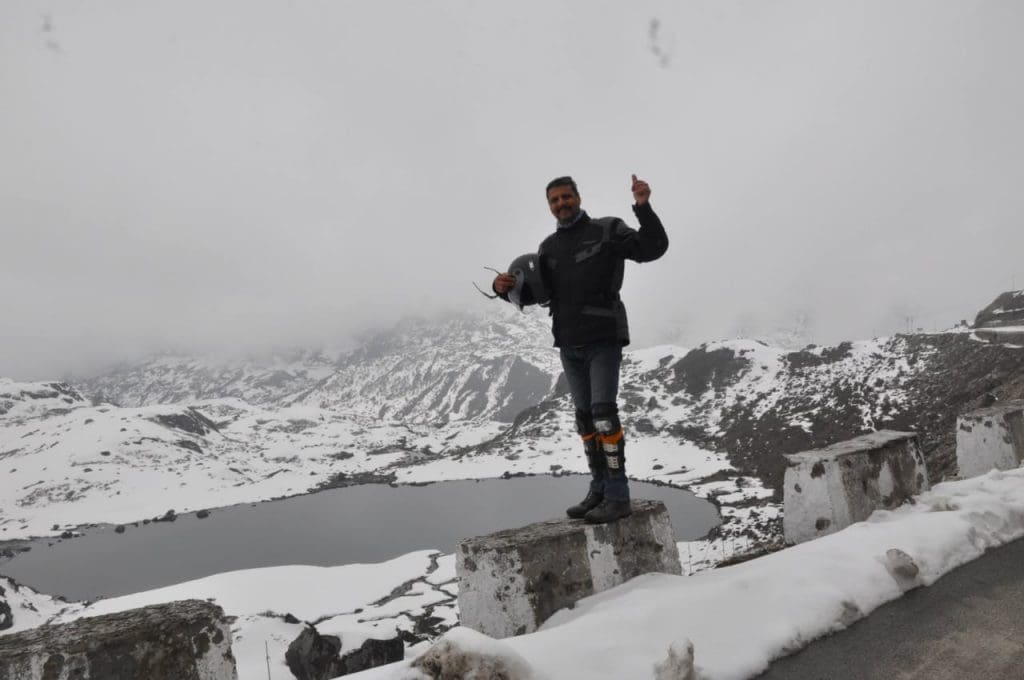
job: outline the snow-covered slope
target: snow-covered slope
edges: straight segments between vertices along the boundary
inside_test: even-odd
[[[538,309],[523,314],[506,305],[495,306],[490,317],[466,314],[438,320],[409,319],[390,329],[367,337],[358,347],[344,352],[297,350],[285,354],[228,359],[174,355],[164,355],[81,382],[81,389],[95,400],[125,406],[189,404],[205,400],[233,398],[269,408],[302,405],[343,412],[356,417],[440,426],[452,421],[511,421],[517,413],[547,396],[561,368],[551,345],[546,317]]]
[[[297,354],[289,359],[222,364],[208,359],[163,357],[77,387],[58,382],[26,383],[0,380],[0,540],[56,534],[89,522],[125,523],[188,510],[269,499],[326,486],[378,480],[408,483],[535,473],[585,472],[569,401],[543,316],[519,314],[503,307],[491,317],[407,322],[331,359],[320,353]],[[691,573],[778,541],[783,453],[816,447],[882,427],[919,431],[934,482],[951,473],[955,415],[994,400],[1024,397],[1024,349],[976,342],[965,332],[895,337],[794,351],[745,340],[714,342],[693,349],[665,346],[627,351],[623,367],[620,402],[627,429],[627,466],[630,477],[686,487],[718,504],[725,522],[705,539],[680,545]],[[82,605],[58,603],[4,580],[0,624],[23,629],[56,615],[76,616]],[[285,645],[296,627],[270,615],[245,613],[235,634],[264,636]],[[425,587],[423,617],[436,606],[442,629],[454,621],[454,606],[443,588]],[[398,627],[421,629],[411,618]]]
[[[229,358],[203,357],[174,354],[163,354],[138,364],[122,366],[102,375],[81,381],[81,389],[96,399],[125,407],[185,403],[208,399],[234,397],[252,404],[274,403],[299,391],[309,389],[333,372],[338,353],[304,350],[296,350],[291,352],[254,357]]]
[[[121,389],[114,375],[89,382],[126,401],[141,402],[143,394],[198,395],[175,403],[117,407],[61,383],[0,383],[0,456],[7,467],[0,497],[0,539],[55,533],[84,522],[127,522],[162,514],[296,494],[329,485],[374,481],[419,482],[528,473],[585,472],[568,396],[558,380],[557,353],[550,348],[546,319],[500,306],[490,317],[408,321],[328,363],[321,354],[303,354],[311,363],[289,363],[289,378],[270,390],[262,378],[221,381],[226,372],[208,360],[162,358],[116,374],[127,377]],[[974,342],[965,332],[894,337],[791,352],[744,339],[712,343],[690,350],[668,345],[626,352],[620,402],[628,433],[627,466],[632,477],[687,487],[720,503],[727,521],[718,534],[739,533],[758,541],[777,535],[783,454],[824,445],[882,427],[919,431],[934,482],[953,473],[953,425],[957,413],[990,400],[1024,395],[1024,351]],[[273,375],[282,365],[249,362],[247,377]],[[252,401],[235,396],[244,384]],[[160,389],[144,389],[148,379]]]
[[[366,417],[442,427],[452,421],[510,421],[521,411],[549,395],[560,370],[556,353],[552,352],[547,320],[538,313],[521,314],[503,306],[493,319],[462,315],[439,322],[409,320],[386,333],[369,338],[363,346],[340,357],[334,373],[311,389],[291,397],[289,401],[326,408],[341,409]]]
[[[68,384],[60,382],[44,382],[34,383],[16,382],[0,376],[0,418],[9,423],[22,422],[33,419],[43,420],[68,413],[72,410],[89,404],[78,391]]]
[[[942,484],[895,511],[877,511],[867,520],[832,535],[735,566],[687,576],[649,574],[583,600],[555,614],[536,633],[496,641],[457,627],[444,635],[457,649],[490,653],[493,660],[512,662],[524,671],[517,678],[684,678],[691,662],[705,680],[743,680],[759,675],[775,658],[797,651],[817,637],[842,629],[910,589],[930,585],[946,573],[995,547],[1024,536],[1024,469]],[[0,635],[49,622],[59,622],[185,598],[211,599],[233,617],[232,633],[240,680],[258,680],[270,672],[274,678],[292,677],[285,663],[285,650],[309,622],[323,634],[338,635],[345,651],[357,647],[366,637],[420,639],[428,619],[444,631],[457,623],[454,557],[421,550],[380,564],[327,567],[289,566],[229,572],[155,590],[86,604],[60,602],[0,577]],[[409,666],[412,659],[427,651],[428,642],[409,649],[407,661],[353,675],[366,680],[410,680],[423,677]],[[476,669],[472,655],[466,673]]]

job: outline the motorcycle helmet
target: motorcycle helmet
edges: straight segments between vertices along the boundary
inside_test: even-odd
[[[507,271],[517,279],[514,286],[508,293],[508,299],[521,309],[525,306],[536,304],[547,304],[550,300],[550,293],[544,279],[539,255],[535,253],[528,253],[514,259]]]

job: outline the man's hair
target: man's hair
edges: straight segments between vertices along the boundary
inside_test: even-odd
[[[553,179],[549,182],[546,188],[545,193],[546,196],[551,189],[556,187],[567,186],[571,187],[575,195],[579,197],[579,192],[575,181],[569,176],[564,176]]]

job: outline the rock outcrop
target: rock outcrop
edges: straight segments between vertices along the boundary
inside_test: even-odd
[[[984,328],[996,328],[1010,326],[1024,326],[1024,291],[1009,291],[1001,294],[991,303],[978,313],[973,326],[975,329]]]
[[[331,635],[321,635],[312,625],[306,627],[287,649],[285,659],[288,667],[297,680],[328,680],[383,665],[400,661],[404,655],[404,643],[400,637],[382,640],[374,639],[367,639],[357,648],[343,654],[341,638]]]

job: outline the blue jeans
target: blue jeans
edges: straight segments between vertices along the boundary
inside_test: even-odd
[[[617,405],[617,396],[622,355],[622,343],[615,340],[574,347],[563,347],[560,351],[561,361],[577,413],[577,423],[581,435],[585,435],[584,428],[592,433],[594,420],[613,421],[613,431],[620,428]],[[624,473],[609,475],[606,468],[600,475],[595,471],[590,488],[612,500],[629,500],[628,482]],[[588,428],[583,422],[590,422]]]
[[[561,362],[567,379],[575,407],[579,411],[593,413],[595,405],[600,412],[603,407],[611,406],[617,412],[616,406],[622,351],[622,343],[616,340],[577,347],[564,347],[560,349]]]

